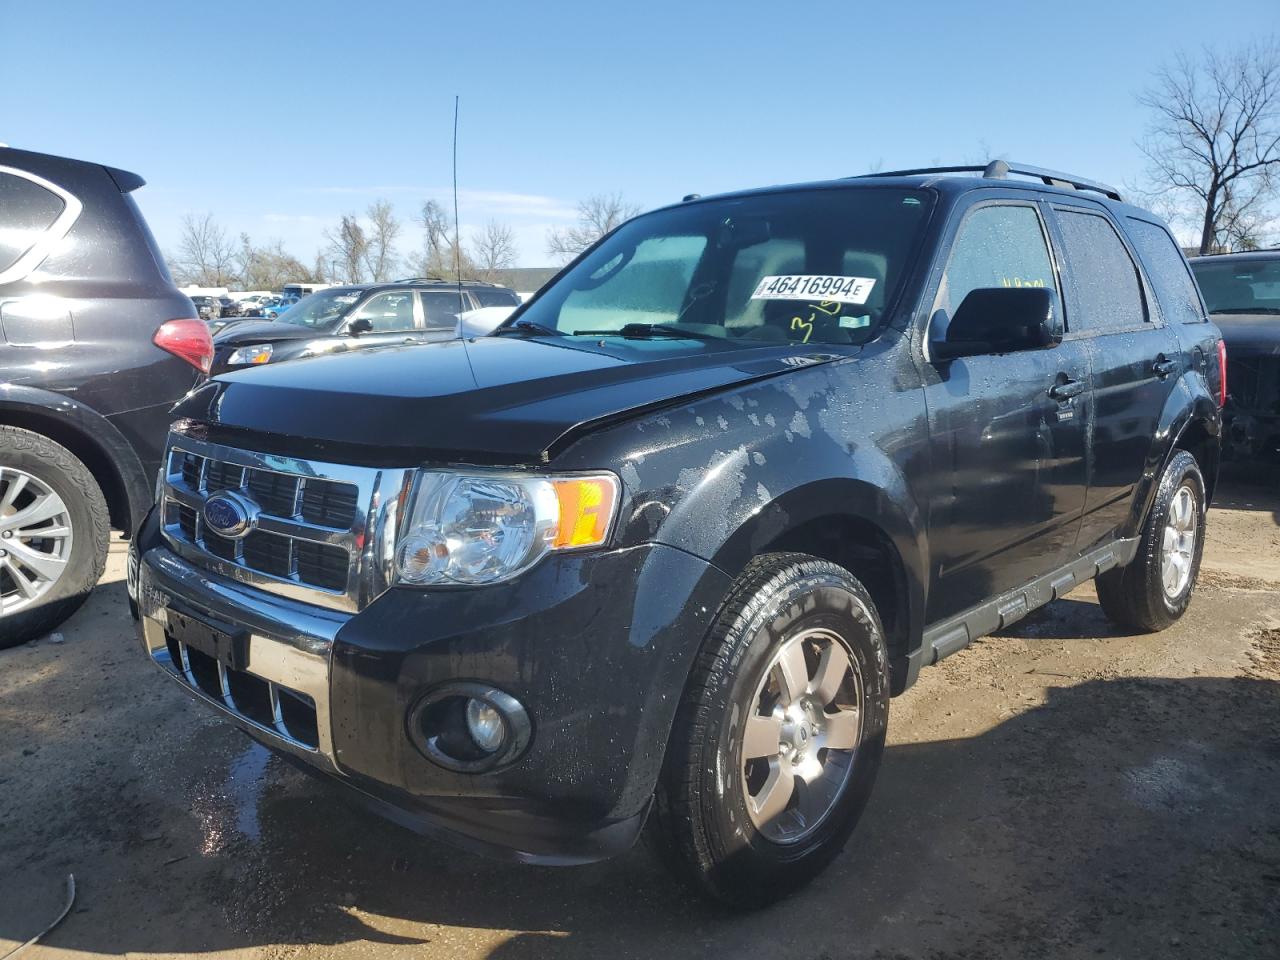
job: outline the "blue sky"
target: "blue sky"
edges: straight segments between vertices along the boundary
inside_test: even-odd
[[[164,248],[176,245],[183,213],[210,211],[230,232],[280,240],[309,264],[328,224],[385,196],[407,221],[428,196],[448,200],[453,96],[462,96],[459,161],[463,232],[495,217],[515,227],[522,265],[544,264],[546,230],[572,219],[575,202],[590,193],[618,191],[646,209],[686,194],[854,174],[870,169],[974,160],[988,152],[1122,184],[1139,176],[1143,162],[1135,144],[1147,119],[1134,98],[1157,65],[1179,48],[1239,45],[1280,28],[1278,0],[1239,0],[1228,5],[1162,0],[1025,4],[946,2],[896,3],[632,3],[222,2],[215,4],[0,1],[0,142],[134,169],[149,181],[137,197]],[[419,227],[408,222],[401,248],[420,245]]]

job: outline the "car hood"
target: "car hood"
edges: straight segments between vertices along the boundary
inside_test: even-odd
[[[239,346],[249,344],[321,337],[330,335],[328,331],[287,323],[248,319],[228,322],[218,332],[214,338],[215,347],[228,346]]]
[[[229,439],[248,431],[277,451],[323,459],[402,465],[431,460],[505,464],[544,462],[580,433],[641,411],[837,358],[815,347],[760,345],[748,348],[728,343],[676,341],[573,340],[569,342],[548,338],[492,337],[380,348],[271,365],[220,375],[185,398],[173,413]]]
[[[1233,353],[1266,354],[1280,355],[1280,314],[1233,314],[1212,314],[1211,318],[1221,331],[1229,356]]]

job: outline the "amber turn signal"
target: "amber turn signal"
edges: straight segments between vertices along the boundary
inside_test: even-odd
[[[559,521],[557,531],[551,544],[553,548],[562,549],[596,546],[605,543],[618,499],[618,480],[611,475],[573,477],[553,480],[553,485],[559,505]]]

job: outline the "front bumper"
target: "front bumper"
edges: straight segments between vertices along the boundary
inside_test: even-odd
[[[475,590],[431,591],[392,589],[354,616],[266,594],[201,569],[166,549],[150,521],[139,534],[130,568],[130,593],[137,601],[141,641],[154,662],[193,697],[216,709],[251,736],[310,770],[347,787],[374,810],[417,831],[442,837],[479,851],[529,862],[576,863],[603,859],[631,847],[644,821],[689,667],[730,580],[718,569],[678,549],[653,544],[619,551],[552,558],[511,583]],[[481,774],[456,773],[436,765],[413,745],[405,720],[424,692],[459,679],[486,682],[516,697],[527,708],[535,729],[526,753],[507,767]],[[186,660],[175,631],[184,616],[239,632],[239,652],[221,664]]]

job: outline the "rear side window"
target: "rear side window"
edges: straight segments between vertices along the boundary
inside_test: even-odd
[[[967,216],[957,233],[934,308],[952,315],[972,290],[1002,287],[1043,287],[1057,292],[1055,275],[1038,213],[1035,208],[1025,205],[992,205],[977,208]]]
[[[427,330],[436,332],[456,330],[458,315],[465,310],[460,293],[456,291],[419,292],[425,316],[425,325]]]
[[[1155,287],[1155,295],[1165,316],[1172,322],[1183,323],[1205,322],[1205,317],[1198,292],[1186,261],[1173,239],[1164,228],[1156,224],[1133,218],[1128,218],[1130,236],[1147,271],[1148,276]]]
[[[519,298],[513,291],[500,288],[481,288],[477,287],[471,289],[471,293],[481,307],[500,306],[514,306],[519,304]]]
[[[65,205],[62,199],[50,191],[23,177],[0,171],[0,275],[14,266],[56,222]]]
[[[1075,310],[1068,313],[1068,326],[1076,332],[1102,332],[1139,327],[1147,318],[1140,280],[1137,268],[1115,229],[1104,216],[1088,212],[1057,207],[1056,212],[1063,239],[1066,264],[1075,293]]]

